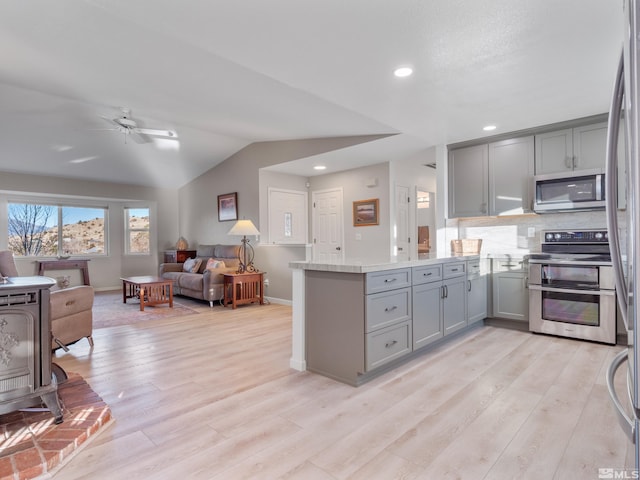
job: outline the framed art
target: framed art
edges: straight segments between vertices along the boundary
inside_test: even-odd
[[[379,199],[372,199],[357,201],[353,201],[353,226],[370,226],[379,224]]]
[[[222,222],[223,221],[234,221],[238,219],[237,200],[237,192],[226,194],[218,195],[218,220]]]

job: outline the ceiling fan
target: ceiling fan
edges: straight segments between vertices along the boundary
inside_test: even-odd
[[[126,144],[127,137],[131,137],[136,143],[146,143],[150,141],[147,135],[177,138],[177,134],[175,131],[159,129],[141,128],[137,124],[131,117],[131,109],[124,107],[120,110],[122,111],[122,116],[115,118],[111,118],[104,116],[99,116],[103,119],[111,124],[114,124],[114,127],[106,130],[113,130],[123,134]]]

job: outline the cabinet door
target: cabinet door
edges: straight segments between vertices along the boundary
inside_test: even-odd
[[[487,216],[488,188],[488,145],[478,145],[452,150],[449,154],[448,170],[449,186],[448,198],[449,202],[449,218]]]
[[[535,175],[568,171],[573,169],[573,129],[562,130],[540,134],[535,136]]]
[[[534,168],[534,136],[510,139],[489,144],[489,188],[490,198],[489,215],[509,215],[520,214],[532,211],[532,188]]]
[[[483,320],[487,317],[487,277],[483,275],[484,276],[478,276],[468,279],[467,284],[467,292],[468,324]]]
[[[522,321],[528,321],[528,290],[526,287],[526,274],[523,272],[501,272],[493,274],[493,313],[494,317],[510,319]]]
[[[434,282],[413,287],[412,303],[413,305],[413,349],[415,350],[443,337],[443,330],[441,304],[442,288],[441,282]]]
[[[574,170],[605,168],[607,123],[601,123],[573,128]]]
[[[447,335],[464,327],[467,325],[467,298],[466,277],[460,277],[443,282],[445,289],[445,296],[443,300],[443,317],[444,335]]]

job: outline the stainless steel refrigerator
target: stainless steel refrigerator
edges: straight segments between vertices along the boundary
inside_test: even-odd
[[[617,355],[607,371],[607,381],[609,392],[617,412],[620,425],[635,446],[635,468],[640,469],[639,437],[640,397],[639,367],[640,363],[640,328],[638,314],[638,306],[635,301],[640,283],[640,234],[636,231],[640,224],[640,160],[639,156],[640,138],[640,56],[640,0],[624,0],[624,9],[626,25],[623,49],[618,68],[609,116],[606,177],[607,219],[608,234],[616,280],[616,292],[621,316],[627,329],[628,347]],[[614,385],[615,372],[626,364],[627,377],[628,392],[617,392]],[[619,187],[626,189],[626,212],[618,214],[617,204]],[[626,183],[617,183],[617,171],[620,167],[626,170]],[[618,148],[618,135],[625,135],[624,147]],[[630,407],[625,407],[620,398],[628,394]]]

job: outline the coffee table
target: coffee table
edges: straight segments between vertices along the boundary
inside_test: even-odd
[[[135,276],[121,278],[123,285],[123,303],[126,303],[127,298],[140,298],[140,311],[144,311],[145,305],[155,305],[168,303],[171,309],[173,306],[173,282],[156,276]]]

